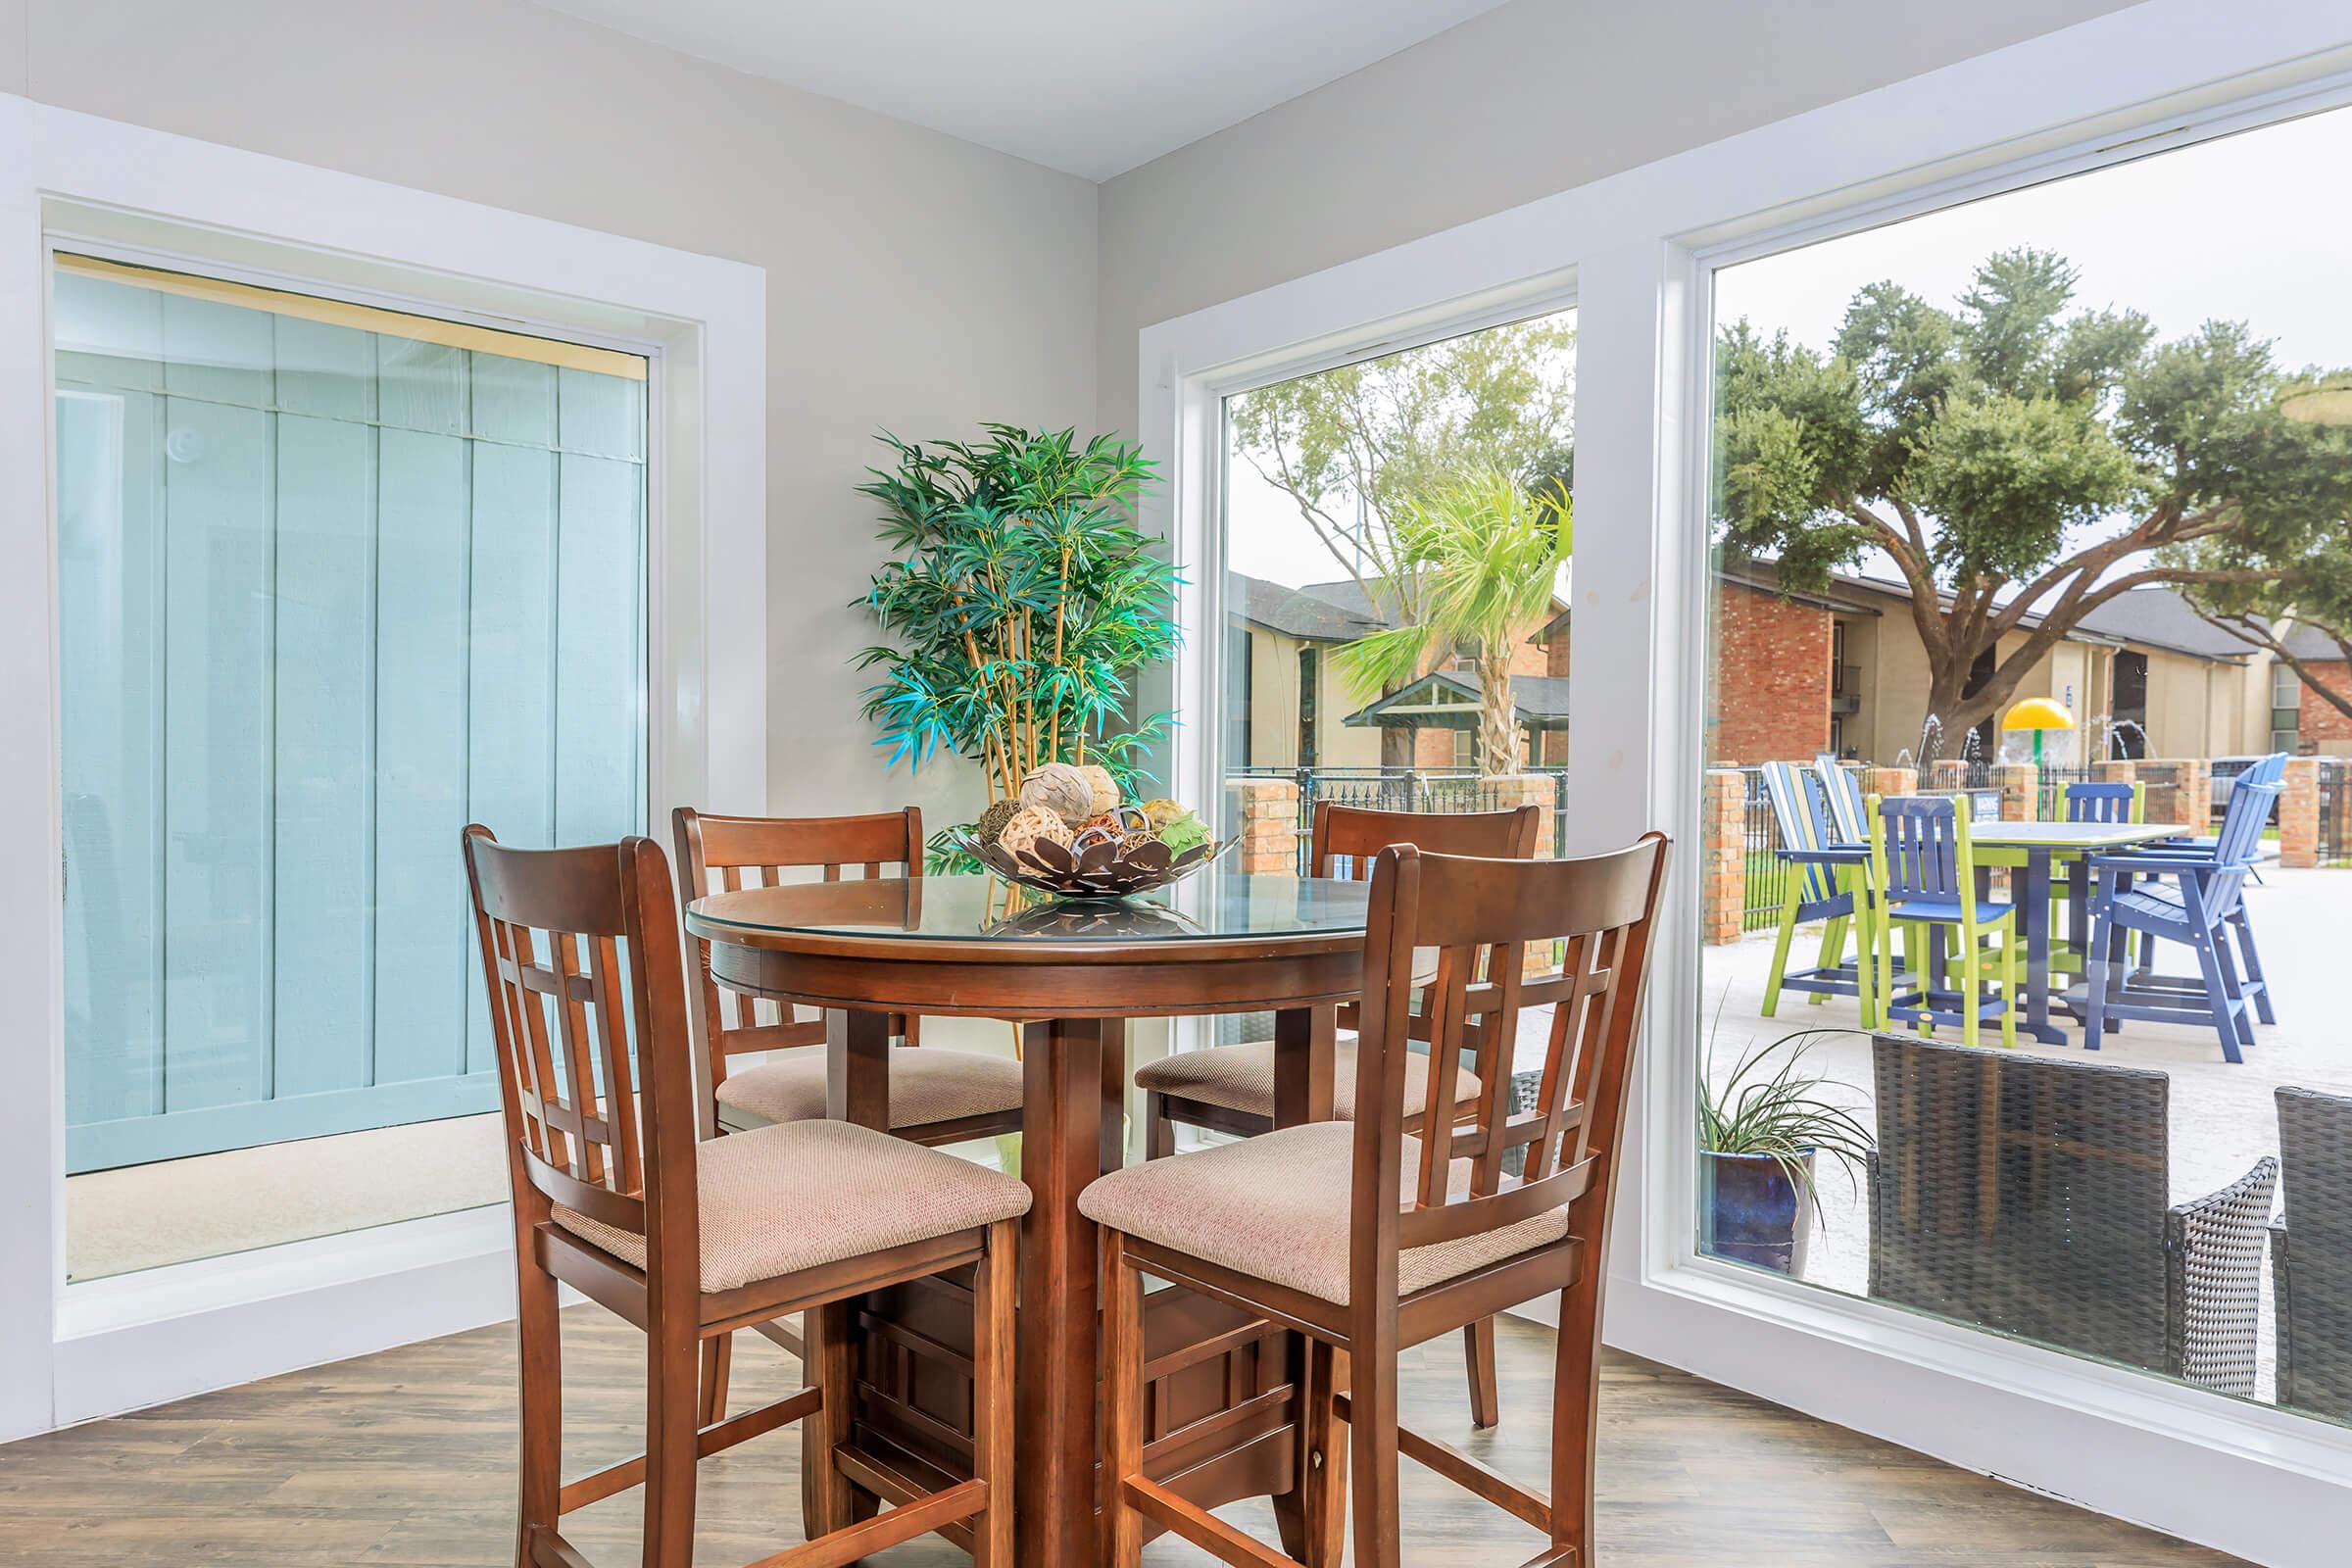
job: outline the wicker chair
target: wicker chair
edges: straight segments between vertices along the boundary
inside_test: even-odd
[[[1870,1167],[1870,1296],[2249,1397],[2254,1391],[2264,1231],[2278,1182],[2278,1162],[2266,1155],[2240,1180],[2201,1200],[2169,1205],[2168,1077],[2159,1072],[1879,1035],[1874,1050],[1878,1147]]]
[[[2277,1326],[2276,1402],[2344,1420],[2352,1420],[2352,1100],[2283,1086],[2276,1091],[2285,1198],[2280,1218],[2271,1229]]]

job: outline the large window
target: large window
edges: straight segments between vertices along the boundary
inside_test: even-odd
[[[2332,757],[2289,759],[2300,735],[2340,733],[2341,651],[2312,626],[2348,602],[2340,540],[2352,510],[2352,430],[2314,420],[2296,390],[2352,363],[2352,217],[2309,194],[2352,162],[2352,112],[2338,111],[2209,142],[1720,269],[1714,276],[1715,388],[1702,889],[1700,1252],[2232,1395],[2352,1420],[2339,1190],[2352,1111],[2352,1061],[2329,1004],[2352,876],[2330,864],[2326,802],[2350,797]],[[2310,685],[2276,656],[2292,636]]]
[[[609,840],[645,822],[645,361],[629,356],[69,256],[54,272],[62,698],[69,1277],[87,1278],[502,1200],[491,1041],[457,846],[469,819],[522,844]]]

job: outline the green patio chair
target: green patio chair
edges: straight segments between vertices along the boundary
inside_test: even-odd
[[[1816,1004],[1835,995],[1856,996],[1863,1028],[1875,1027],[1872,961],[1855,909],[1867,854],[1855,846],[1835,847],[1821,783],[1796,762],[1762,763],[1761,776],[1780,838],[1775,857],[1785,868],[1786,885],[1773,957],[1763,997],[1762,1015],[1773,1017],[1783,989],[1808,992]],[[1817,965],[1789,974],[1787,963],[1797,926],[1825,921]],[[1848,930],[1856,936],[1856,952],[1852,962],[1843,957]]]

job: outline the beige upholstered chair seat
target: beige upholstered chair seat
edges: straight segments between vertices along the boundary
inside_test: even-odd
[[[1354,1126],[1328,1122],[1289,1128],[1194,1153],[1153,1160],[1105,1175],[1080,1195],[1081,1213],[1106,1227],[1343,1306],[1349,1302],[1350,1186]],[[1494,1231],[1399,1252],[1398,1289],[1404,1297],[1567,1235],[1565,1206]],[[1399,1206],[1409,1203],[1418,1173],[1419,1140],[1405,1138]],[[1448,1175],[1453,1193],[1468,1192],[1472,1162],[1453,1160]]]
[[[890,1054],[890,1127],[902,1129],[1020,1109],[1023,1101],[1021,1065],[1010,1058],[931,1047],[894,1047]],[[827,1063],[824,1046],[805,1046],[783,1051],[760,1062],[730,1071],[716,1091],[721,1121],[731,1128],[820,1119],[826,1115]]]
[[[1275,1098],[1275,1048],[1271,1042],[1255,1042],[1176,1054],[1137,1069],[1133,1081],[1140,1088],[1236,1111],[1273,1116]],[[1342,1122],[1354,1118],[1357,1061],[1355,1043],[1344,1040],[1335,1049],[1334,1115]],[[1419,1114],[1426,1102],[1430,1058],[1416,1053],[1406,1057],[1404,1102],[1408,1117]],[[1482,1087],[1477,1077],[1466,1070],[1456,1075],[1456,1102],[1474,1102]]]
[[[1030,1193],[1022,1182],[980,1165],[853,1124],[815,1120],[763,1128],[705,1141],[696,1146],[702,1290],[717,1292],[1020,1216],[1030,1208]],[[640,1270],[647,1260],[646,1239],[557,1205],[552,1217],[562,1228]]]

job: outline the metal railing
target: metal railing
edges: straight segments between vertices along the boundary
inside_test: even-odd
[[[2096,778],[2093,763],[2071,766],[2045,765],[2039,770],[2036,820],[2057,821],[2066,818],[2065,793],[2068,784],[2094,782]]]
[[[1741,821],[1742,886],[1741,930],[1769,929],[1777,924],[1791,875],[1801,874],[1798,868],[1780,858],[1776,852],[1782,847],[1777,819],[1771,808],[1761,767],[1739,767],[1744,787]]]
[[[2329,868],[2352,867],[2352,762],[2332,758],[2319,759],[2318,785],[2317,863]]]
[[[1456,814],[1504,808],[1501,792],[1471,769],[1250,767],[1234,770],[1233,776],[1289,779],[1298,785],[1298,866],[1300,876],[1308,874],[1311,848],[1309,840],[1315,805],[1319,800],[1357,808]],[[1553,794],[1553,840],[1548,852],[1555,857],[1565,854],[1567,778],[1564,768],[1530,768],[1522,776],[1549,778]]]

